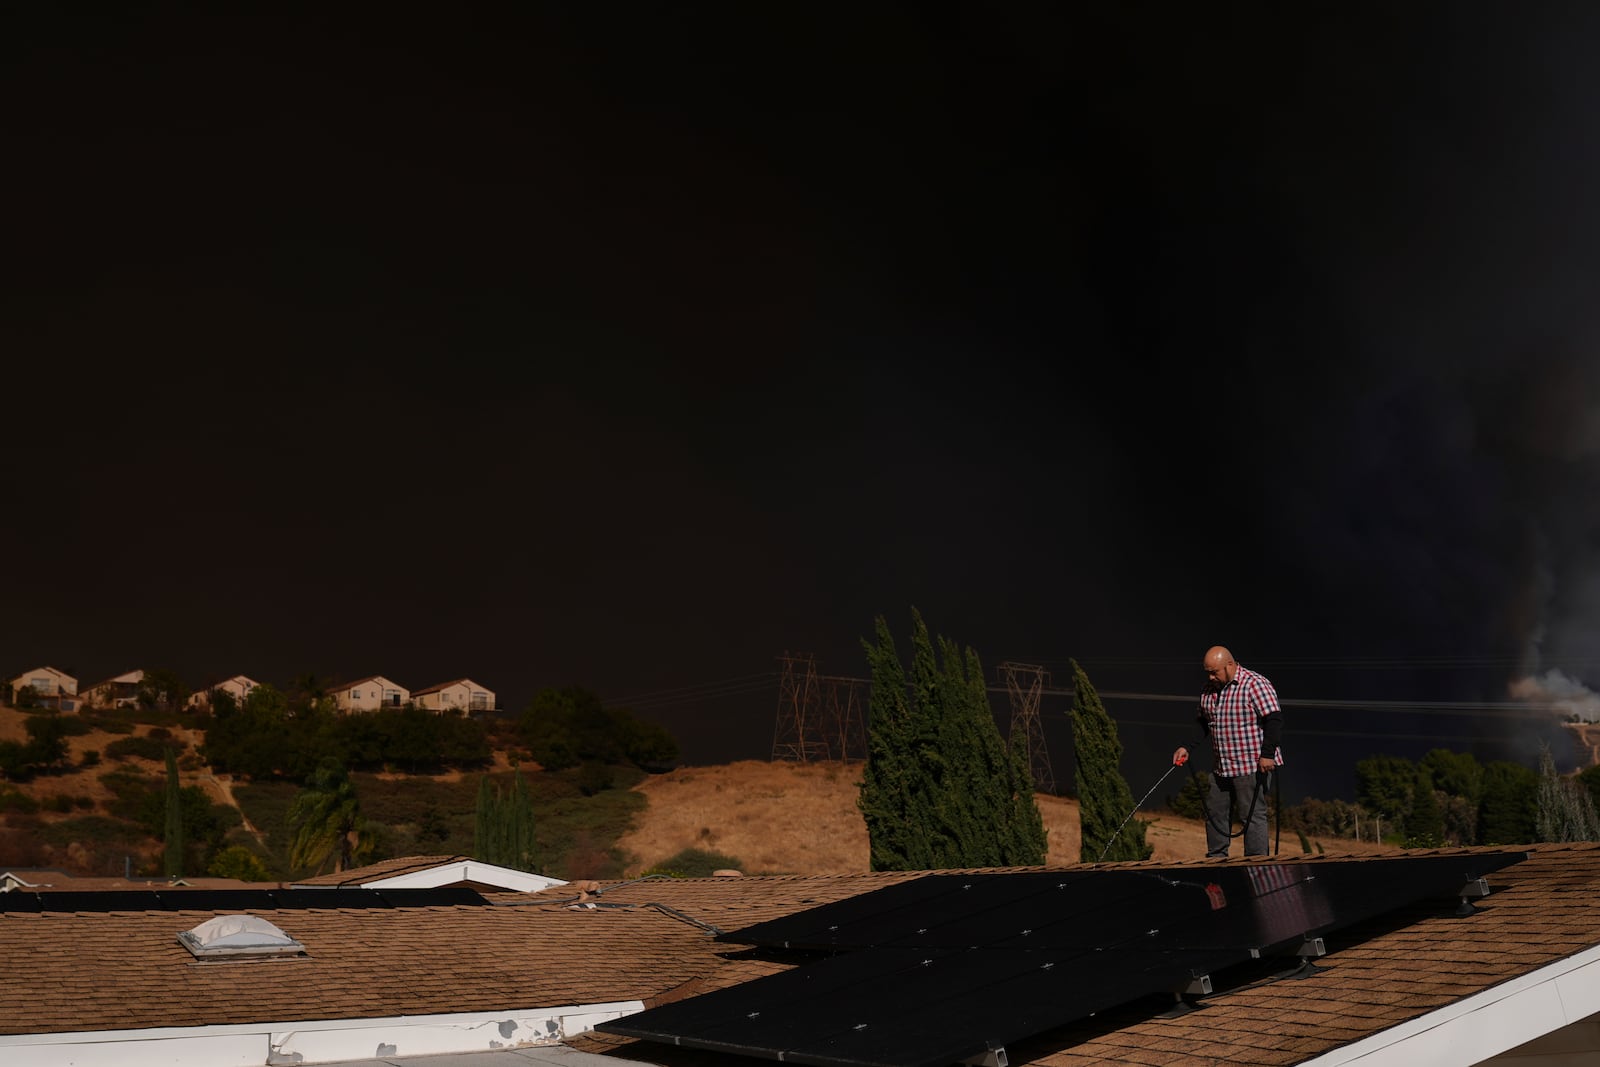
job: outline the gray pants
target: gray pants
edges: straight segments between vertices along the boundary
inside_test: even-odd
[[[1244,832],[1244,856],[1264,856],[1269,854],[1268,810],[1270,799],[1271,774],[1259,776],[1262,783],[1257,797],[1257,774],[1249,774],[1228,778],[1212,772],[1207,807],[1206,834],[1208,859],[1225,859],[1228,855],[1234,808],[1241,820],[1249,816]]]

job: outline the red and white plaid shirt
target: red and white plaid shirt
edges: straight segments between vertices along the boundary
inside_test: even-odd
[[[1218,690],[1207,689],[1200,696],[1201,716],[1211,740],[1218,774],[1229,777],[1253,774],[1257,768],[1264,736],[1258,720],[1264,716],[1282,714],[1277,695],[1270,681],[1260,674],[1238,665],[1233,681]],[[1274,751],[1274,762],[1281,765],[1283,761],[1280,747]]]

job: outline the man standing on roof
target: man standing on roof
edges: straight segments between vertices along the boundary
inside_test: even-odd
[[[1226,647],[1214,646],[1206,652],[1202,665],[1208,681],[1199,701],[1198,722],[1214,749],[1206,821],[1207,859],[1227,859],[1234,806],[1244,822],[1244,855],[1261,857],[1270,853],[1267,814],[1272,772],[1283,762],[1280,745],[1282,714],[1275,688],[1267,678],[1238,664]],[[1175,764],[1187,761],[1189,751],[1181,746],[1174,754]]]

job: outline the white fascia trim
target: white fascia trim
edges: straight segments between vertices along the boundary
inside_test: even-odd
[[[643,1002],[637,1000],[544,1008],[372,1018],[295,1021],[0,1036],[0,1061],[11,1067],[268,1067],[279,1064],[313,1064],[387,1056],[407,1056],[484,1051],[556,1044],[605,1022],[643,1011]]]
[[[1600,1012],[1600,945],[1574,955],[1301,1063],[1301,1067],[1339,1067],[1350,1063],[1365,1067],[1415,1067],[1416,1063],[1439,1067],[1467,1067]]]
[[[396,888],[434,888],[469,881],[515,891],[533,892],[554,886],[568,884],[562,880],[511,869],[474,860],[465,860],[445,864],[427,869],[384,878],[362,884],[364,888],[373,889]]]

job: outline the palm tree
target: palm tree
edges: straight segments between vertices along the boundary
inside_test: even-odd
[[[361,816],[359,800],[346,769],[336,761],[325,759],[311,777],[305,789],[296,796],[289,809],[288,822],[295,835],[291,846],[290,863],[293,869],[314,868],[319,872],[329,856],[334,855],[334,872],[347,870],[371,854],[377,842],[371,824]]]

